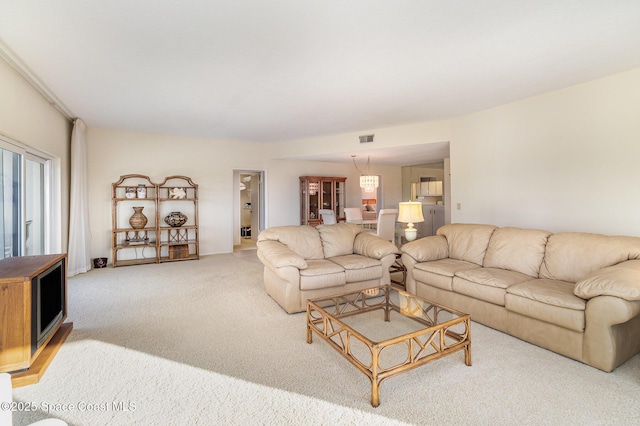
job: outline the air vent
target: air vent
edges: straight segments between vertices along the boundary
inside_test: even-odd
[[[364,143],[370,143],[374,141],[374,134],[370,134],[372,135],[365,135],[359,136],[359,141],[361,144]]]

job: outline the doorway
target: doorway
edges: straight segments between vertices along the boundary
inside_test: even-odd
[[[264,171],[248,170],[234,170],[235,205],[234,210],[234,235],[233,242],[234,250],[255,249],[258,234],[265,227],[264,210]]]
[[[377,220],[379,210],[383,208],[384,205],[382,197],[383,196],[382,191],[383,185],[382,181],[383,177],[378,175],[379,186],[370,190],[364,188],[360,188],[361,196],[361,203],[362,215],[364,220]]]

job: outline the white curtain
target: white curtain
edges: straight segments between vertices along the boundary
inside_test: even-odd
[[[80,119],[76,119],[73,127],[71,143],[70,209],[68,254],[68,275],[72,276],[89,271],[91,267],[90,252],[90,234],[88,204],[87,171],[87,154],[85,133],[87,125]]]

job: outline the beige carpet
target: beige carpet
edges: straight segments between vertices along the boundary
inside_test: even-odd
[[[640,356],[635,357],[612,373],[605,373],[475,323],[472,327],[472,367],[465,366],[462,352],[382,382],[380,407],[370,406],[370,385],[368,379],[317,337],[312,345],[306,344],[305,314],[288,315],[266,294],[261,277],[262,268],[253,251],[204,257],[198,261],[99,269],[69,280],[69,320],[74,322],[74,329],[39,384],[15,389],[15,400],[35,403],[39,410],[33,413],[15,413],[14,424],[20,425],[53,415],[73,425],[280,425],[477,424],[481,425],[640,424]]]

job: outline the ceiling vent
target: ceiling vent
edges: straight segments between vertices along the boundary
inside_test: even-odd
[[[359,141],[361,144],[364,143],[370,143],[374,141],[374,134],[369,134],[371,135],[365,135],[359,136]]]

